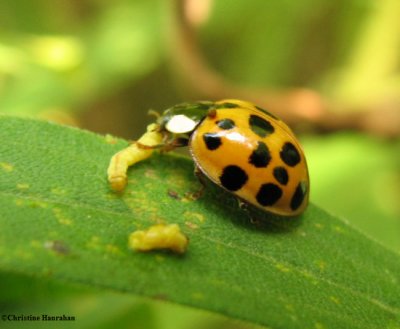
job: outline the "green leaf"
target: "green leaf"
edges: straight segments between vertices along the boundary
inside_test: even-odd
[[[219,313],[276,328],[400,328],[400,257],[312,204],[301,218],[287,219],[257,214],[257,218],[263,217],[263,224],[254,225],[238,208],[233,197],[211,186],[202,198],[189,202],[168,192],[173,191],[181,195],[199,187],[192,173],[193,164],[184,157],[172,155],[159,155],[130,169],[130,184],[122,197],[109,190],[106,178],[106,171],[110,157],[117,151],[126,146],[128,142],[98,135],[75,129],[42,122],[0,116],[0,270],[45,276],[167,300]],[[133,230],[146,227],[159,221],[179,224],[190,239],[189,249],[183,257],[161,252],[143,254],[129,251],[127,247],[127,237]]]

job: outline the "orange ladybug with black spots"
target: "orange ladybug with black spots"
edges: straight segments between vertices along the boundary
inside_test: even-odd
[[[136,144],[137,156],[140,160],[127,161],[127,166],[119,171],[126,171],[128,166],[149,156],[152,149],[159,148],[167,150],[182,146],[189,146],[190,153],[199,171],[219,186],[232,193],[244,202],[271,213],[283,216],[295,216],[301,214],[307,207],[309,196],[309,177],[306,160],[301,146],[291,130],[285,123],[268,112],[248,102],[237,100],[224,100],[216,102],[201,102],[180,104],[166,110],[142,138],[146,141],[150,140],[152,145]],[[118,176],[117,170],[113,170],[110,162],[109,173],[109,179],[112,183],[110,173]]]

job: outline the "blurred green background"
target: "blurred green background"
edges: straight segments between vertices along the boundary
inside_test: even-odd
[[[179,56],[179,49],[171,37],[170,26],[174,20],[173,0],[36,0],[4,1],[0,2],[0,112],[4,114],[40,118],[103,133],[109,133],[129,139],[138,138],[151,118],[146,115],[149,109],[162,110],[176,103],[193,99],[196,95],[186,90],[177,78],[176,66],[171,65],[171,55]],[[400,2],[396,0],[339,0],[267,1],[189,0],[187,16],[198,28],[201,49],[212,67],[231,80],[248,88],[270,86],[278,88],[295,87],[311,87],[347,110],[366,107],[370,104],[394,102],[398,106],[400,97]],[[311,201],[348,222],[390,249],[400,252],[400,139],[387,139],[353,131],[343,131],[324,135],[303,132],[300,136],[309,162],[311,181]],[[45,281],[9,273],[0,273],[0,313],[34,314],[39,313],[75,315],[78,319],[73,328],[246,328],[250,326],[207,313],[110,292],[101,292],[57,282]],[[14,323],[4,323],[0,326],[16,327]],[[44,324],[23,323],[32,327]]]

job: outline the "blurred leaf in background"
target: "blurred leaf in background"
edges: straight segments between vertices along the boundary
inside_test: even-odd
[[[308,156],[313,189],[311,198],[318,204],[333,213],[349,220],[353,225],[379,241],[387,247],[399,252],[400,246],[400,140],[389,142],[371,137],[352,133],[344,133],[318,138],[305,138],[304,143]]]
[[[2,113],[20,115],[39,116],[67,123],[80,123],[75,115],[97,104],[101,98],[115,94],[125,86],[135,82],[153,70],[159,64],[160,58],[159,11],[157,1],[120,1],[110,4],[98,1],[39,1],[34,4],[30,1],[2,2],[0,6],[0,108]]]
[[[215,1],[211,17],[204,29],[204,48],[216,66],[233,79],[260,86],[266,85],[279,86],[310,85],[318,86],[326,73],[336,66],[342,64],[348,55],[366,12],[371,9],[373,1],[338,1],[332,2],[308,0],[294,3],[290,1],[272,1],[252,0],[251,5],[244,6],[241,1],[229,6],[226,1]]]

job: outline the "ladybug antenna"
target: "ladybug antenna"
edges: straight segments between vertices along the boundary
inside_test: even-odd
[[[152,109],[150,109],[147,114],[150,116],[152,116],[156,118],[156,119],[160,118],[160,113]]]

